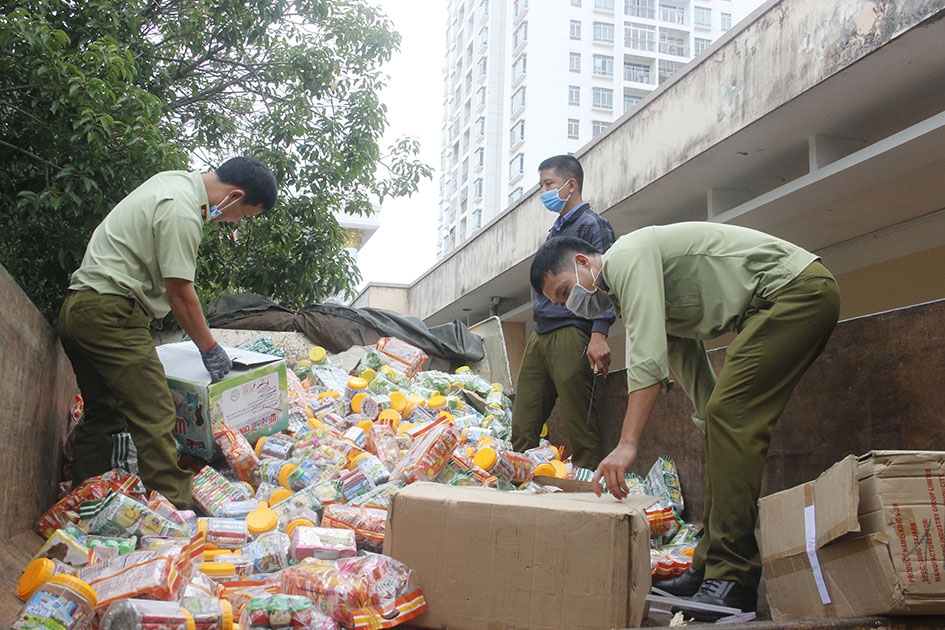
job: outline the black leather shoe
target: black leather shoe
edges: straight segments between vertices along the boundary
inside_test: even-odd
[[[743,612],[755,612],[757,605],[757,589],[747,587],[735,581],[715,579],[706,579],[690,601],[695,602],[738,609]],[[728,615],[727,613],[707,611],[694,608],[689,608],[683,604],[672,607],[672,613],[681,612],[687,617],[691,617],[699,621],[706,621],[713,622]]]
[[[698,570],[690,568],[685,573],[678,577],[664,580],[654,580],[651,585],[678,597],[688,597],[696,594],[703,582],[704,578],[704,570]]]

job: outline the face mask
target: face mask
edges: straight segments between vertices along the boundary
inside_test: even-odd
[[[559,213],[564,206],[571,195],[571,192],[566,199],[561,199],[558,194],[563,187],[567,186],[567,181],[562,187],[556,190],[546,192],[541,195],[541,200],[547,209],[552,212]]]
[[[209,220],[212,220],[221,215],[225,209],[235,204],[239,200],[237,199],[224,206],[221,208],[216,205],[212,205],[209,210]]]
[[[565,304],[566,308],[576,315],[586,319],[596,319],[605,313],[611,306],[611,302],[607,293],[598,289],[595,285],[594,290],[589,290],[580,285],[578,281],[578,267],[575,261],[575,283],[570,292]]]

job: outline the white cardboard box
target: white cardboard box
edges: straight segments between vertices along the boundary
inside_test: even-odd
[[[223,380],[213,383],[202,362],[199,351],[191,341],[159,345],[156,350],[163,364],[175,403],[177,419],[174,434],[183,451],[207,459],[212,459],[217,450],[212,437],[211,422],[221,420],[244,435],[252,443],[262,436],[269,435],[288,427],[288,407],[286,363],[279,357],[233,348],[224,348],[234,361],[234,367]]]
[[[813,481],[760,499],[761,549],[769,602],[774,620],[848,617],[881,614],[945,614],[945,452],[917,451],[872,451],[859,457],[847,456]]]
[[[416,627],[458,630],[582,629],[593,630],[639,626],[646,613],[646,596],[650,589],[649,526],[644,510],[655,500],[651,497],[629,497],[621,502],[608,495],[599,498],[589,493],[520,494],[479,487],[457,487],[432,483],[414,483],[395,493],[390,504],[383,552],[403,562],[415,572],[429,609],[410,623]]]

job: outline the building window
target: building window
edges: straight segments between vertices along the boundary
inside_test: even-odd
[[[521,86],[517,91],[513,93],[511,100],[511,107],[513,114],[519,109],[525,106],[525,86]]]
[[[592,133],[595,137],[609,127],[610,122],[604,121],[600,121],[596,120],[592,122]]]
[[[594,41],[600,43],[614,43],[614,26],[612,23],[600,22],[594,22]]]
[[[475,199],[480,199],[483,195],[483,178],[479,178],[474,181],[473,188],[473,195]]]
[[[572,72],[579,73],[581,69],[581,53],[572,52],[569,56],[569,71]]]
[[[612,77],[614,72],[614,58],[611,56],[594,54],[593,58],[594,64],[594,69],[593,71],[594,75],[599,76]]]
[[[693,48],[694,55],[698,55],[706,50],[712,43],[710,39],[700,38],[694,38],[694,50]]]
[[[525,139],[524,130],[525,124],[525,120],[520,120],[513,124],[510,130],[510,145],[513,146]]]
[[[481,226],[481,213],[482,213],[481,209],[476,209],[471,216],[471,225],[473,230],[478,230]]]
[[[627,16],[638,17],[648,19],[655,19],[655,0],[625,0],[624,7],[624,11]]]
[[[581,21],[577,20],[570,20],[570,39],[575,40],[580,40],[582,36],[581,29]]]
[[[613,110],[613,89],[594,87],[592,90],[593,103],[593,107],[597,109],[602,109]]]
[[[485,133],[485,117],[478,117],[475,123],[477,137],[482,137]]]
[[[527,40],[527,30],[528,22],[524,21],[513,31],[513,49],[526,42]]]
[[[573,85],[569,85],[568,90],[568,104],[572,106],[580,106],[580,87]]]
[[[475,152],[475,162],[474,167],[480,167],[484,166],[484,148],[478,148]]]
[[[623,112],[625,113],[634,107],[641,102],[642,98],[641,96],[630,94],[623,94]]]
[[[581,7],[582,5],[582,1],[580,0],[570,0],[570,5],[574,7]]]
[[[483,16],[487,16],[489,11],[489,4],[488,0],[481,0],[480,5],[480,14]]]
[[[523,187],[518,187],[509,193],[508,200],[509,204],[511,204],[518,200],[522,196],[523,192]]]
[[[522,54],[513,62],[512,67],[512,80],[515,81],[519,79],[525,75],[526,71],[526,54]]]
[[[519,153],[509,162],[509,179],[512,180],[524,173],[524,153]]]
[[[595,9],[609,11],[613,12],[614,8],[614,0],[595,0]]]
[[[683,67],[684,63],[682,62],[669,61],[660,59],[658,62],[658,73],[659,83],[661,84],[670,78]]]
[[[478,76],[481,77],[486,75],[487,71],[487,58],[484,56],[479,59],[477,66],[478,66]]]
[[[516,18],[520,16],[528,7],[528,0],[514,0],[513,5],[513,16]]]
[[[681,25],[686,25],[686,8],[669,4],[660,4],[660,21]]]
[[[624,62],[624,80],[633,82],[649,84],[651,83],[651,69],[649,65],[645,64],[629,62]]]
[[[480,30],[479,37],[479,41],[481,46],[487,45],[488,41],[488,27],[484,27]]]
[[[721,28],[724,32],[732,28],[732,15],[729,13],[721,13]]]
[[[624,34],[625,38],[625,46],[634,50],[647,51],[651,52],[655,50],[656,30],[655,26],[630,22],[625,24]]]
[[[688,35],[679,33],[674,31],[669,31],[661,30],[660,33],[659,51],[664,54],[684,57],[688,57]]]
[[[694,25],[698,27],[711,28],[712,24],[711,17],[711,8],[696,6],[694,9]]]
[[[567,137],[570,139],[579,139],[579,131],[580,123],[578,119],[568,119],[567,128]]]

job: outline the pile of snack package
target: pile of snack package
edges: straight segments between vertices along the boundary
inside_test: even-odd
[[[420,370],[427,357],[422,351],[396,338],[383,338],[347,373],[318,346],[288,371],[290,424],[288,430],[259,439],[253,447],[242,434],[223,424],[214,425],[214,438],[222,457],[196,472],[192,489],[197,511],[180,510],[158,492],[147,492],[137,476],[119,468],[83,482],[43,515],[35,527],[48,541],[24,571],[17,594],[25,600],[53,574],[66,573],[86,582],[96,594],[89,626],[120,629],[151,614],[168,628],[386,628],[405,623],[427,609],[423,596],[411,568],[382,553],[389,497],[405,485],[419,481],[494,487],[504,491],[528,493],[559,491],[555,486],[538,483],[542,476],[589,481],[594,471],[572,467],[566,453],[543,438],[539,446],[519,454],[510,446],[511,402],[501,388],[463,367],[452,373]],[[645,478],[628,473],[630,492],[660,498],[647,512],[651,528],[651,566],[655,579],[675,576],[689,568],[698,528],[680,521],[683,502],[674,460],[660,457]],[[246,344],[265,352],[257,341]]]

